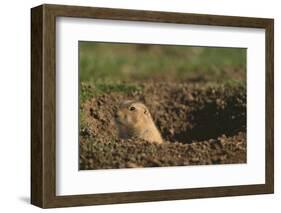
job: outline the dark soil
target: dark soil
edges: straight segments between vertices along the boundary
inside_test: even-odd
[[[232,85],[216,86],[194,84],[190,85],[186,83],[143,83],[139,86],[143,89],[127,93],[117,92],[109,92],[98,95],[88,100],[81,105],[80,110],[84,115],[80,128],[80,169],[98,169],[144,167],[196,165],[240,163],[246,163],[246,93],[245,86]],[[152,144],[140,139],[121,140],[117,138],[116,129],[113,119],[114,112],[120,101],[129,99],[140,101],[147,105],[166,143],[160,145]]]

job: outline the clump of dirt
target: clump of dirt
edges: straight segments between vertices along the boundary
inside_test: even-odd
[[[95,169],[141,167],[193,165],[235,163],[246,163],[246,91],[245,86],[215,86],[194,84],[190,85],[186,83],[141,83],[142,90],[133,91],[128,93],[116,92],[111,92],[100,94],[84,102],[80,107],[81,120],[80,133],[80,169]],[[147,105],[157,126],[166,142],[160,145],[154,144],[138,139],[122,140],[118,139],[113,117],[117,106],[120,102],[127,99],[140,101]]]

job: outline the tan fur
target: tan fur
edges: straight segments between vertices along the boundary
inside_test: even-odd
[[[119,108],[115,116],[115,119],[118,130],[119,136],[120,138],[127,139],[133,137],[137,137],[145,140],[149,142],[163,143],[161,135],[154,123],[149,111],[145,105],[139,102],[129,101],[125,101],[121,103]]]

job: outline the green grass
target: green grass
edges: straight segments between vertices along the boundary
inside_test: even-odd
[[[232,80],[234,71],[241,79],[246,79],[246,49],[242,48],[225,48],[203,47],[178,46],[166,45],[143,45],[111,43],[79,42],[79,56],[80,82],[104,83],[109,84],[151,79],[156,78],[176,79],[190,79],[199,76],[203,76],[210,81],[225,81]]]
[[[98,83],[94,84],[88,83],[82,83],[80,86],[80,100],[82,103],[91,98],[95,96],[99,95],[103,93],[120,92],[127,94],[130,93],[138,91],[140,91],[143,89],[141,85],[133,84],[112,83]]]

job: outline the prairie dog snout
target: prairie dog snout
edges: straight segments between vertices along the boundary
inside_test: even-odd
[[[120,106],[115,115],[115,121],[118,129],[119,137],[125,139],[133,137],[137,137],[145,140],[150,142],[161,143],[163,142],[161,135],[154,123],[151,115],[147,107],[143,104],[139,102],[131,101],[125,101],[120,104]]]

